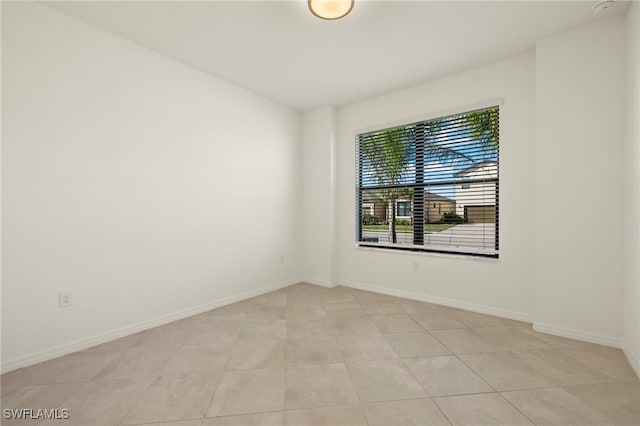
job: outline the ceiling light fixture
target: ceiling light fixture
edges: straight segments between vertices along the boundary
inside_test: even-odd
[[[343,17],[350,13],[354,5],[354,0],[308,0],[308,7],[312,14],[319,18],[327,20],[335,20]]]
[[[594,14],[601,14],[612,11],[613,10],[615,6],[615,2],[612,0],[606,0],[600,2],[593,6],[593,10]]]

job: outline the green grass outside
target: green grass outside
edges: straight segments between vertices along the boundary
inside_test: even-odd
[[[439,232],[447,229],[456,225],[452,224],[425,224],[425,228],[424,231],[430,233]],[[389,231],[389,225],[381,224],[383,225],[363,225],[362,228],[363,231]],[[413,225],[396,225],[396,232],[401,233],[413,233]]]

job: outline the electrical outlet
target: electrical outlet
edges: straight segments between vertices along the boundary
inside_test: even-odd
[[[281,253],[279,260],[280,258],[280,263],[285,263],[285,256],[282,254]]]
[[[416,272],[420,271],[421,267],[420,263],[418,262],[414,262],[413,264],[413,268]]]
[[[59,308],[69,307],[72,306],[72,293],[69,291],[65,292],[63,292],[59,293]]]

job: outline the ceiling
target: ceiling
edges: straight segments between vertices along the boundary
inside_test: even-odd
[[[274,1],[236,1],[98,1],[46,2],[49,6],[207,73],[301,111],[327,105],[340,106],[416,85],[532,50],[538,39],[627,11],[628,3],[617,1],[615,9],[600,16],[592,12],[593,1],[394,1],[355,0],[355,7],[350,15],[338,21],[325,21],[315,18],[307,9],[306,0]]]

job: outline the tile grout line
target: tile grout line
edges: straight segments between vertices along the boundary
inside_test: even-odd
[[[415,374],[411,369],[403,357],[398,354],[400,359],[405,367],[416,381],[423,389],[428,398],[433,402],[433,397]],[[412,317],[410,313],[408,313],[400,306],[398,301],[394,301],[394,304],[407,316],[415,323],[417,324],[419,328],[426,332],[426,331],[419,322]],[[451,423],[444,413],[436,406],[439,411],[444,415],[445,419]],[[415,358],[425,358],[423,357],[412,357]]]
[[[358,400],[358,404],[361,413],[367,425],[370,426],[369,421],[364,411],[364,404],[358,391],[353,380],[351,373],[347,364],[343,357],[344,366],[350,381],[355,395]],[[354,296],[354,299],[359,306],[364,312],[364,309]],[[349,293],[353,298],[353,295],[349,288]],[[335,336],[336,340],[336,345],[338,345],[337,339]],[[365,313],[368,319],[368,314]],[[338,349],[342,352],[341,348]]]
[[[426,330],[425,331],[448,350],[450,351],[452,355],[456,357],[462,364],[468,368],[484,383],[495,392],[491,392],[491,394],[498,394],[502,399],[506,401],[512,406],[514,406],[505,398],[492,386],[485,380],[472,368],[466,363],[450,348],[441,341]],[[437,402],[436,402],[425,387],[425,391],[429,395],[438,409],[445,417],[450,424],[453,424],[453,422],[444,412]],[[460,395],[448,395],[452,397],[466,395],[464,394]],[[520,413],[528,420],[531,421],[527,416],[524,416],[524,413]],[[468,395],[476,395],[479,393],[474,393],[472,394],[465,394]],[[519,413],[521,411],[514,407]],[[407,364],[407,368],[412,372]],[[535,424],[534,421],[530,423]],[[403,362],[406,364],[403,358]],[[468,329],[472,331],[474,330]]]
[[[498,395],[512,407],[518,412],[523,415],[523,417],[527,419],[529,421],[534,425],[536,425],[536,423],[530,418],[521,410],[516,406],[508,399],[501,394],[503,393],[498,392]]]
[[[239,339],[239,331],[238,334],[234,340],[230,342],[231,346],[228,356],[222,371],[220,373],[220,377],[215,389],[210,398],[203,415],[201,424],[206,419],[208,413],[212,406],[215,396],[218,391],[224,375],[228,371],[227,367],[230,361],[231,357]],[[246,319],[246,311],[244,313],[245,315],[243,320],[243,323]]]
[[[399,355],[393,346],[383,334],[383,336],[385,339],[396,353],[401,361],[405,367],[414,378],[418,384],[422,387],[427,397],[433,404],[436,408],[443,416],[446,421],[451,425],[454,423],[449,418],[442,410],[439,406],[433,399],[433,398],[429,392],[411,369],[404,359]],[[410,314],[406,314],[411,318],[417,323],[419,327],[423,328],[422,325],[417,322]],[[441,344],[437,339],[435,340]],[[450,351],[449,348],[445,348]],[[397,305],[395,301],[393,302]]]
[[[140,394],[136,400],[131,406],[123,415],[118,423],[118,425],[123,425],[126,418],[129,414],[136,406],[140,401],[142,398],[151,387],[156,380],[160,377],[160,375],[156,375],[153,380],[151,380],[149,384]]]

